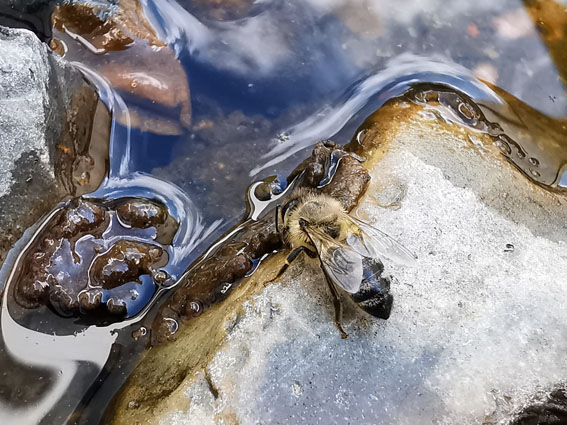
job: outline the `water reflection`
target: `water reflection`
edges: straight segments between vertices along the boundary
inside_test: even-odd
[[[158,200],[166,206],[169,212],[179,224],[179,228],[172,241],[172,250],[170,260],[170,264],[176,267],[176,271],[183,271],[199,255],[194,251],[206,242],[211,242],[211,236],[216,233],[223,223],[221,219],[210,222],[206,222],[198,207],[187,194],[178,187],[159,178],[141,173],[132,173],[129,178],[110,177],[104,186],[92,194],[93,197],[103,197],[115,199],[127,196],[134,197],[144,197]]]
[[[254,2],[244,0],[217,2],[178,0],[122,0],[118,6],[99,1],[62,6],[56,14],[53,45],[66,59],[74,62],[97,87],[112,113],[109,175],[90,198],[111,199],[138,197],[159,201],[180,224],[169,249],[169,275],[173,281],[217,238],[240,220],[244,211],[243,195],[252,182],[268,175],[286,176],[317,140],[332,138],[341,144],[349,141],[366,117],[390,99],[403,95],[438,115],[434,117],[492,134],[508,159],[535,182],[552,187],[567,187],[565,59],[564,6],[555,1],[483,0],[472,2],[369,0]],[[147,332],[137,332],[159,297],[170,293],[174,284],[157,290],[151,303],[136,317],[112,326],[91,327],[51,321],[70,332],[55,337],[35,331],[43,327],[28,316],[15,321],[7,309],[7,289],[2,304],[2,334],[6,352],[22,363],[35,366],[49,384],[40,390],[45,394],[35,410],[0,407],[2,423],[12,423],[17,414],[21,423],[34,423],[54,405],[66,385],[76,385],[76,398],[52,409],[52,424],[70,414],[102,369],[119,334],[125,339],[124,347],[142,349]],[[100,418],[112,390],[96,392]],[[117,363],[124,368],[133,367],[124,354]],[[22,244],[14,249],[13,257],[23,252]],[[111,388],[121,385],[124,376],[114,381]],[[90,369],[79,368],[79,364],[91,363]],[[88,371],[82,379],[78,378],[80,370]],[[128,327],[123,333],[110,332]]]
[[[390,99],[401,95],[417,83],[424,82],[443,84],[465,93],[475,99],[481,100],[485,99],[495,103],[502,103],[502,100],[483,83],[475,79],[470,71],[464,67],[451,63],[447,60],[433,60],[408,54],[404,54],[388,62],[385,70],[369,77],[349,89],[349,97],[338,103],[333,107],[327,107],[315,112],[304,120],[285,130],[286,138],[284,143],[277,139],[272,141],[270,150],[263,158],[265,163],[251,171],[249,175],[253,176],[283,161],[299,151],[313,144],[313,140],[328,138],[332,138],[336,135],[356,117],[367,116]]]
[[[3,379],[13,386],[19,381],[19,386],[26,387],[39,378],[40,383],[43,378],[47,386],[41,389],[37,400],[24,400],[20,408],[14,407],[12,396],[7,401],[0,400],[0,420],[6,424],[22,423],[20,424],[50,423],[65,423],[84,395],[85,389],[92,385],[108,360],[111,349],[116,337],[103,328],[91,327],[80,333],[73,335],[55,337],[30,330],[16,323],[4,307],[1,314],[3,344],[1,357],[11,356],[12,368],[4,373]],[[21,382],[23,377],[28,382]],[[2,303],[7,302],[6,296]]]

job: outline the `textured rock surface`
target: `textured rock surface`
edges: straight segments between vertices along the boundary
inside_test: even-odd
[[[97,165],[101,161],[89,155],[89,144],[93,130],[93,122],[98,100],[95,90],[87,84],[80,73],[51,56],[44,45],[31,32],[24,30],[13,30],[0,27],[0,145],[0,262],[4,260],[5,253],[26,229],[67,194],[77,194],[77,187],[82,185],[87,190],[97,186],[103,174],[92,171],[91,157]],[[98,122],[94,131],[107,138],[108,124]],[[99,156],[105,156],[104,142]],[[105,117],[103,110],[99,115]]]
[[[145,416],[146,423],[179,424],[238,423],[313,423],[407,424],[426,423],[506,423],[539,390],[553,387],[567,377],[564,355],[567,345],[566,307],[563,300],[567,281],[567,258],[565,254],[565,197],[539,189],[498,157],[493,145],[473,145],[464,133],[451,132],[433,122],[423,124],[411,119],[413,107],[384,110],[365,124],[370,128],[380,128],[380,139],[374,139],[370,130],[363,143],[374,145],[371,188],[356,213],[399,240],[418,255],[418,265],[412,269],[388,265],[388,272],[394,276],[392,292],[396,300],[389,321],[373,320],[351,304],[345,311],[344,326],[350,337],[342,341],[332,321],[333,308],[321,272],[299,262],[291,267],[280,282],[263,289],[261,284],[279,265],[273,260],[249,280],[251,297],[237,315],[231,303],[226,304],[227,337],[203,370],[196,369],[176,391],[163,401],[157,417]],[[399,126],[393,130],[388,121]]]

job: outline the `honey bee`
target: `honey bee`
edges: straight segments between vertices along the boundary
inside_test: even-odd
[[[299,189],[291,195],[286,202],[276,208],[276,227],[284,243],[291,251],[287,257],[284,264],[273,281],[280,277],[302,251],[311,258],[318,258],[334,301],[335,315],[335,323],[344,339],[348,336],[341,325],[342,306],[338,287],[350,294],[351,298],[364,310],[373,316],[385,319],[389,317],[393,298],[389,292],[390,279],[379,277],[384,269],[381,259],[385,258],[403,264],[412,264],[417,257],[389,236],[364,221],[348,215],[337,200],[329,196],[304,189]]]

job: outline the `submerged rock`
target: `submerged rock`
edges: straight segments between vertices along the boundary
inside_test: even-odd
[[[291,266],[279,283],[263,286],[278,271],[284,256],[276,256],[261,266],[220,308],[191,321],[191,327],[209,329],[208,338],[223,342],[180,373],[187,376],[182,384],[162,383],[164,391],[154,389],[154,408],[136,419],[145,424],[266,423],[357,423],[392,424],[443,423],[451,424],[506,423],[542,388],[553,388],[567,377],[564,354],[567,349],[564,294],[567,280],[565,195],[536,186],[501,157],[489,138],[473,145],[466,132],[445,124],[419,119],[420,107],[402,103],[384,107],[364,124],[366,132],[359,149],[369,155],[371,186],[354,214],[372,222],[418,255],[417,266],[408,269],[386,262],[386,272],[393,276],[391,289],[395,301],[388,322],[372,318],[343,297],[346,307],[343,324],[350,337],[344,341],[333,324],[333,305],[320,270],[299,261]],[[144,402],[143,394],[134,389],[129,393],[137,406]],[[114,416],[114,423],[127,423],[131,412]],[[159,358],[171,364],[179,360],[165,357],[165,350]],[[211,318],[224,320],[224,324],[212,324]]]
[[[76,2],[60,4],[53,13],[52,20],[56,35],[51,44],[52,48],[62,56],[68,58],[80,57],[82,61],[105,77],[113,88],[139,100],[140,106],[128,101],[129,113],[116,113],[115,118],[121,123],[129,127],[138,128],[143,131],[166,135],[178,135],[191,124],[191,110],[190,93],[187,75],[173,49],[164,41],[159,38],[156,30],[145,15],[143,3],[137,0],[120,0],[122,1]],[[159,109],[142,105],[148,101],[159,105]],[[95,54],[84,57],[79,53],[85,50]]]

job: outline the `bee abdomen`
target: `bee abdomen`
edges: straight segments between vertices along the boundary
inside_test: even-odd
[[[393,295],[389,294],[377,294],[373,296],[373,297],[361,302],[357,302],[358,306],[368,313],[375,317],[382,319],[387,320],[390,316],[393,303]]]
[[[385,320],[389,318],[393,302],[393,296],[389,293],[390,287],[390,277],[381,277],[384,267],[380,261],[366,258],[363,261],[364,272],[363,270],[363,279],[359,291],[351,295],[352,299],[356,302],[358,306],[368,313],[375,317],[380,318]]]

